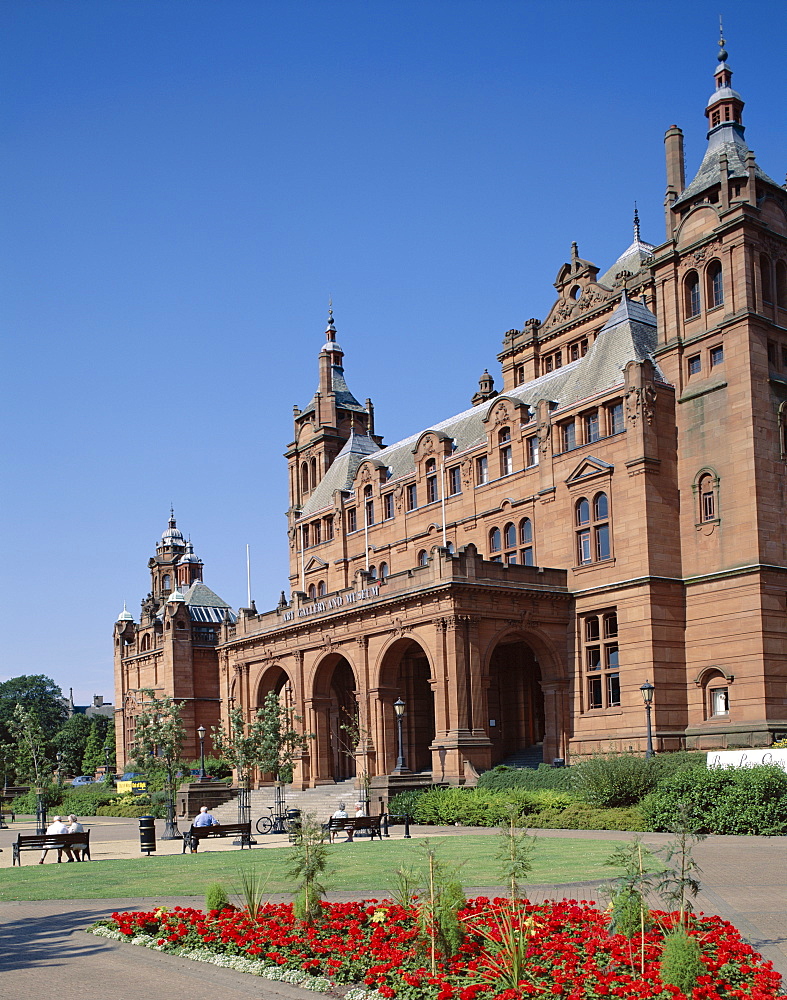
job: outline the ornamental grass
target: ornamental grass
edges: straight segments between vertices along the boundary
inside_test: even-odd
[[[343,903],[320,902],[320,916],[308,925],[294,917],[292,904],[266,904],[255,919],[240,910],[208,911],[180,907],[144,912],[117,912],[94,931],[168,952],[298,983],[312,989],[327,989],[329,983],[355,985],[346,995],[358,1000],[405,998],[412,1000],[516,1000],[527,997],[559,997],[569,1000],[599,1000],[606,997],[645,1000],[787,1000],[780,990],[780,975],[745,942],[733,926],[718,917],[700,914],[685,923],[686,933],[696,940],[702,968],[686,994],[677,985],[665,984],[660,976],[665,943],[678,921],[678,913],[652,912],[649,930],[631,939],[611,932],[609,914],[587,901],[566,900],[536,903],[479,897],[469,901],[458,914],[465,927],[461,945],[453,956],[439,955],[432,973],[428,943],[419,924],[418,907],[377,900]]]

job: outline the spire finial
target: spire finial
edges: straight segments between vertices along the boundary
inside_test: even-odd
[[[176,526],[174,514],[174,506],[171,502],[170,509],[170,522],[169,526],[174,527]]]
[[[636,200],[634,203],[634,214],[633,219],[634,233],[634,237],[636,242],[640,242],[640,223],[638,213]]]
[[[572,241],[571,248],[571,252],[572,262],[576,262],[578,259],[578,245],[576,241]]]
[[[725,49],[725,40],[723,34],[723,29],[722,16],[720,13],[719,18],[719,50],[717,58],[720,63],[722,63],[726,61],[728,54]]]
[[[332,301],[332,296],[329,295],[329,301],[328,320],[326,330],[326,338],[329,342],[335,340],[335,328],[333,316]]]

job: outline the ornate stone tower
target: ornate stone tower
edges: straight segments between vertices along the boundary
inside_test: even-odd
[[[786,451],[784,427],[787,398],[787,192],[763,172],[744,139],[743,100],[731,87],[732,75],[722,37],[715,76],[716,88],[705,109],[708,126],[706,153],[694,178],[686,187],[681,129],[673,125],[666,133],[667,188],[666,213],[667,242],[656,250],[653,260],[660,344],[654,356],[676,390],[678,484],[681,500],[682,573],[686,583],[686,668],[689,681],[689,738],[692,722],[708,716],[714,689],[720,689],[719,702],[733,695],[741,727],[767,730],[766,718],[782,716],[785,708],[774,692],[787,680],[787,661],[781,641],[776,641],[776,608],[783,617],[787,556],[783,526]]]

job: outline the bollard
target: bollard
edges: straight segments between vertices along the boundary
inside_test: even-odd
[[[149,858],[151,851],[156,852],[156,846],[155,819],[153,816],[141,816],[139,820],[140,848],[141,852],[145,852]]]
[[[405,814],[404,819],[404,839],[411,839],[410,828],[410,816],[407,814]]]

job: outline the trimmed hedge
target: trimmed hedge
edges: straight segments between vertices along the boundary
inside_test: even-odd
[[[529,790],[548,789],[569,793],[573,788],[575,767],[554,767],[542,763],[537,769],[513,768],[501,765],[481,774],[477,787],[498,790],[520,788]]]
[[[685,808],[688,824],[698,832],[731,835],[787,835],[787,774],[777,765],[760,765],[752,768],[713,769],[682,771],[673,775],[643,801],[642,807],[643,815],[651,830],[667,831],[673,828],[680,807]]]

